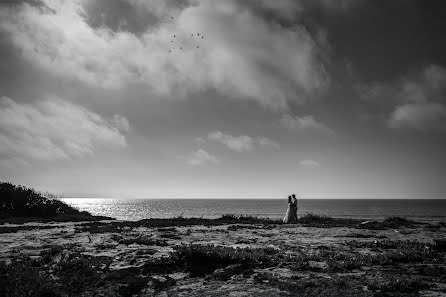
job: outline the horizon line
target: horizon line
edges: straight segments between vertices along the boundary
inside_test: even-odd
[[[255,200],[253,199],[262,200],[270,200],[287,199],[287,197],[272,197],[268,198],[262,197],[241,197],[237,198],[221,197],[211,197],[213,198],[205,197],[143,197],[58,197],[61,199],[111,199],[132,200],[130,199],[139,200],[166,200],[164,199],[173,200],[179,200],[183,199],[188,200],[248,200]],[[352,198],[346,197],[342,198],[338,197],[298,197],[299,200],[446,200],[446,198],[430,198],[408,197],[368,197]]]

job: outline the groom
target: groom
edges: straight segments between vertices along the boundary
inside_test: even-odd
[[[298,201],[295,194],[292,194],[292,198],[294,201],[292,202],[294,202],[296,206],[295,208],[295,212],[293,214],[293,221],[297,222],[296,223],[298,222],[298,218],[297,214],[298,210]]]

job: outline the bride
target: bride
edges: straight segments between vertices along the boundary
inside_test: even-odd
[[[284,223],[297,223],[298,219],[297,218],[297,212],[298,208],[297,204],[297,200],[294,194],[292,196],[288,196],[288,207],[287,211],[283,220]]]

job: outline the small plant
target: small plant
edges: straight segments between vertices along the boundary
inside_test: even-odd
[[[299,218],[298,223],[302,225],[313,227],[323,228],[332,227],[352,227],[356,226],[359,222],[358,220],[345,218],[333,218],[328,216],[309,213]]]
[[[9,297],[55,297],[61,295],[59,290],[46,273],[42,273],[41,270],[33,265],[34,263],[29,259],[25,259],[21,261],[14,260],[11,264],[6,264],[0,261],[0,296]]]
[[[182,245],[170,256],[175,262],[182,263],[186,266],[186,270],[190,272],[192,276],[200,276],[212,273],[214,270],[234,264],[241,264],[250,266],[266,264],[278,252],[271,248],[234,248],[221,246],[207,245]]]
[[[141,245],[154,246],[167,246],[167,242],[164,240],[151,237],[142,235],[142,236],[133,237],[125,238],[119,236],[115,236],[112,238],[118,242],[118,243],[126,245],[137,244]]]
[[[384,296],[394,296],[390,293],[398,293],[403,294],[399,296],[419,296],[418,291],[428,289],[430,286],[424,281],[418,277],[406,276],[402,275],[398,277],[390,276],[385,279],[375,280],[369,281],[368,288],[372,291],[378,292]]]

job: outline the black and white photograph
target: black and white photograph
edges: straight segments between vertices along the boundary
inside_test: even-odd
[[[383,296],[446,297],[446,0],[0,0],[0,297],[250,297],[325,296],[378,297]]]

